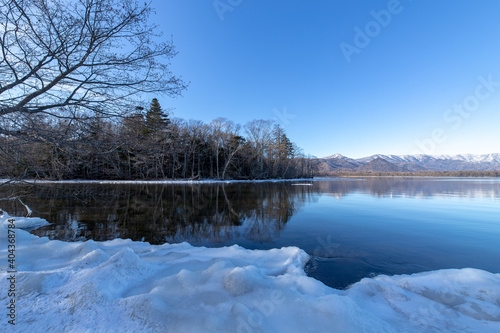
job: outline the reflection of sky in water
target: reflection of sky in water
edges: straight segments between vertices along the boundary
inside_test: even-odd
[[[472,179],[468,178],[461,179],[455,178],[448,179],[444,178],[435,179],[423,178],[414,178],[410,179],[402,178],[367,178],[362,180],[358,179],[348,182],[344,181],[334,182],[320,182],[316,183],[320,193],[328,193],[338,198],[354,193],[361,193],[384,197],[432,197],[439,196],[448,197],[453,196],[457,197],[480,198],[500,198],[500,179],[494,178],[476,178]]]
[[[482,196],[469,197],[456,195],[452,196],[437,195],[421,197],[417,195],[407,196],[379,197],[361,193],[352,193],[340,199],[329,195],[319,194],[317,202],[306,206],[294,216],[285,233],[299,234],[308,239],[324,240],[330,237],[329,244],[340,244],[335,248],[330,248],[329,255],[333,262],[338,262],[340,258],[359,260],[359,268],[369,264],[375,268],[370,272],[393,274],[408,273],[445,268],[474,267],[500,273],[500,200],[497,195],[486,198]],[[303,247],[310,253],[314,250],[314,242]],[[344,264],[348,269],[353,264],[348,262]],[[329,277],[319,276],[323,281]]]

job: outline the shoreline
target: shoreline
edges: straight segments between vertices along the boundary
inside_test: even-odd
[[[313,181],[329,179],[339,179],[336,177],[329,178],[327,177],[320,178],[305,178],[283,179],[270,179],[248,180],[218,180],[214,179],[192,180],[185,179],[171,180],[87,180],[83,179],[73,180],[35,180],[31,179],[23,180],[18,180],[0,179],[0,185],[7,183],[18,184],[26,183],[33,184],[186,184],[190,185],[195,184],[215,184],[238,183],[260,183],[273,182],[271,183],[286,182]]]
[[[30,179],[22,180],[0,179],[0,186],[8,183],[17,185],[22,184],[29,184],[33,185],[40,184],[101,184],[105,185],[136,184],[181,185],[196,185],[219,184],[254,183],[275,183],[298,182],[331,181],[347,181],[382,178],[383,179],[444,179],[481,180],[491,179],[494,180],[499,179],[499,177],[489,176],[477,176],[435,175],[430,176],[417,175],[413,176],[409,175],[339,175],[337,176],[325,176],[309,178],[279,179],[265,179],[243,180],[222,180],[212,179],[192,180],[186,179],[164,180],[89,180],[85,179],[65,180],[38,180]]]

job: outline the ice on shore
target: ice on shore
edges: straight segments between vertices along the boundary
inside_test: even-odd
[[[315,177],[313,178],[301,178],[279,179],[260,179],[238,180],[203,179],[199,180],[181,179],[148,180],[28,180],[23,180],[23,183],[44,184],[102,184],[111,185],[122,184],[136,185],[140,184],[181,185],[192,185],[221,184],[244,183],[283,183],[325,180],[346,180],[344,179],[329,177]],[[8,182],[11,180],[5,179],[0,179],[0,184],[4,182]],[[12,183],[17,183],[13,181]]]
[[[40,238],[16,228],[16,325],[14,331],[8,321],[6,305],[10,300],[6,292],[8,288],[7,229],[0,228],[1,303],[5,313],[0,321],[1,332],[268,332],[500,332],[500,275],[474,269],[442,270],[411,275],[385,276],[364,279],[345,290],[332,289],[305,274],[303,268],[309,257],[302,249],[294,247],[269,250],[247,250],[238,246],[219,248],[194,247],[186,243],[157,245],[118,239],[104,242],[87,241],[70,243]],[[30,219],[16,218],[16,224],[30,223]],[[8,217],[5,213],[0,219],[2,225]]]
[[[15,228],[22,229],[33,229],[38,228],[42,226],[49,225],[50,223],[44,219],[36,217],[32,217],[34,218],[15,218]],[[8,228],[9,222],[7,216],[4,217],[6,218],[2,218],[0,225],[3,225],[3,228]]]

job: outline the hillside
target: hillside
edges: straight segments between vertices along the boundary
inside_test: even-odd
[[[340,154],[336,154],[323,158],[317,159],[317,164],[318,172],[322,173],[339,172],[405,172],[438,171],[442,172],[451,171],[500,171],[500,154],[490,154],[476,155],[472,154],[450,155],[426,155],[422,154],[416,155],[374,155],[357,159],[353,159]]]
[[[355,169],[358,172],[404,172],[409,171],[408,169],[398,166],[379,157],[377,157],[377,158],[365,164],[360,166]]]

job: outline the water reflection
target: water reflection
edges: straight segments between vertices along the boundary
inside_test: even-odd
[[[291,186],[285,183],[266,183],[257,185],[247,184],[182,185],[78,185],[0,188],[0,197],[10,191],[25,192],[24,198],[36,215],[50,221],[53,225],[34,230],[34,234],[60,240],[71,241],[88,239],[107,240],[118,238],[129,238],[133,240],[144,240],[154,244],[188,241],[192,243],[215,244],[242,238],[258,243],[267,242],[278,236],[286,224],[306,200],[310,199],[312,188],[304,186]],[[22,207],[12,202],[1,206],[15,215],[23,215]]]
[[[101,241],[122,238],[147,241],[154,244],[170,243],[187,241],[194,245],[219,246],[238,244],[250,249],[266,249],[285,246],[298,246],[313,256],[306,268],[308,274],[335,288],[344,288],[364,277],[376,274],[408,274],[435,269],[473,267],[497,273],[500,269],[500,251],[498,247],[500,204],[500,179],[415,179],[367,178],[358,180],[352,179],[314,181],[312,186],[297,186],[291,183],[245,183],[192,185],[128,184],[111,185],[87,184],[31,186],[0,186],[0,198],[15,194],[20,195],[37,216],[47,219],[52,225],[31,231],[37,235],[67,241],[92,239]],[[25,215],[24,209],[19,203],[0,201],[0,207],[15,215]]]
[[[87,184],[31,186],[0,186],[0,198],[13,193],[21,193],[25,202],[33,209],[35,215],[46,219],[53,224],[33,231],[36,235],[67,241],[91,239],[102,241],[118,238],[129,238],[133,240],[144,240],[154,244],[188,241],[193,244],[213,245],[235,243],[243,240],[247,243],[269,243],[278,238],[287,224],[306,202],[317,201],[321,194],[341,198],[354,193],[369,194],[378,197],[413,197],[456,196],[474,198],[500,198],[500,183],[498,179],[465,180],[461,179],[414,179],[368,178],[359,180],[353,179],[313,181],[313,186],[296,186],[290,183],[244,183],[189,185],[145,185],[117,184],[111,185]],[[25,214],[20,204],[0,202],[0,206],[15,215]]]
[[[321,193],[327,193],[340,198],[354,192],[361,193],[370,194],[377,197],[389,197],[393,196],[406,197],[416,197],[429,198],[437,196],[457,196],[471,198],[482,198],[487,197],[496,198],[500,197],[500,178],[494,178],[411,178],[391,178],[375,178],[353,179],[349,181],[327,181],[315,183],[316,190]]]
[[[243,239],[253,242],[266,243],[276,239],[287,223],[305,202],[318,200],[318,195],[329,195],[341,198],[353,193],[370,194],[377,197],[411,197],[456,196],[474,198],[500,198],[500,182],[496,179],[486,179],[471,181],[460,179],[444,179],[440,180],[416,179],[366,178],[323,181],[315,181],[312,186],[295,186],[289,183],[249,183],[198,185],[143,185],[117,184],[111,185],[87,184],[31,186],[0,186],[0,198],[12,193],[21,193],[36,215],[51,221],[52,225],[33,231],[36,235],[67,241],[90,239],[105,240],[124,238],[147,241],[153,244],[188,241],[194,244],[216,244]],[[24,213],[19,204],[3,202],[1,206],[14,214],[20,215]]]

